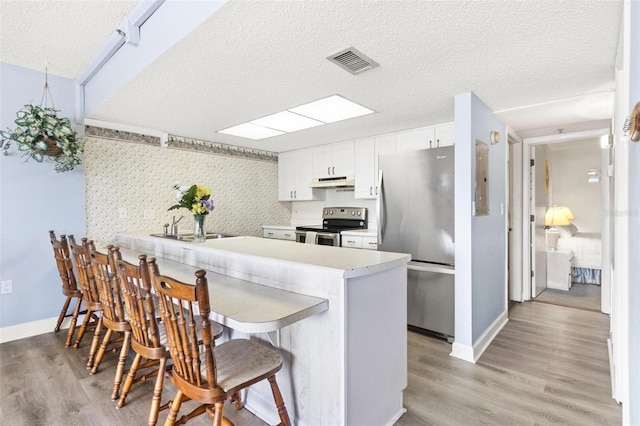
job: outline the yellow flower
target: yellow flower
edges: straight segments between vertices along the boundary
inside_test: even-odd
[[[210,189],[204,186],[199,186],[199,184],[196,188],[196,192],[195,197],[196,200],[199,200],[206,196],[210,196],[212,194],[211,193]]]

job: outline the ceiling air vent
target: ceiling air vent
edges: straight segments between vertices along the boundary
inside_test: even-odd
[[[353,47],[351,47],[326,58],[354,75],[378,66],[379,64],[368,57]]]

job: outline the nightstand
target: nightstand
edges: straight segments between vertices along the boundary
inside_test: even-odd
[[[574,255],[573,251],[569,249],[560,248],[556,250],[548,250],[546,253],[547,271],[547,288],[563,290],[567,291],[571,288],[572,282],[572,272],[571,268]]]

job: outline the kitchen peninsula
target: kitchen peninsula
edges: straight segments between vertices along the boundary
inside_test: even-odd
[[[223,338],[248,337],[268,342],[279,348],[285,360],[283,368],[277,376],[292,422],[299,425],[391,425],[403,414],[402,395],[407,383],[406,286],[408,255],[404,254],[294,243],[286,241],[252,237],[237,237],[211,240],[198,244],[152,236],[142,232],[117,235],[114,242],[124,248],[190,265],[223,275],[276,289],[327,300],[329,309],[287,323],[272,331],[248,332],[246,327],[228,327]],[[278,417],[267,385],[261,387],[259,383],[251,388],[246,396],[246,407],[268,423],[278,423]]]

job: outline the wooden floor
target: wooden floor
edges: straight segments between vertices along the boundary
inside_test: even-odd
[[[606,341],[608,317],[599,313],[534,302],[515,305],[510,311],[510,320],[476,365],[450,357],[451,345],[443,341],[410,332],[408,346],[409,385],[404,394],[404,402],[408,412],[397,422],[397,426],[430,425],[578,425],[621,425],[621,409],[611,398]],[[105,359],[98,374],[91,376],[84,366],[87,346],[76,351],[63,347],[65,334],[45,334],[0,345],[0,423],[4,425],[145,425],[153,381],[135,385],[124,408],[117,410],[109,398],[115,366],[115,355]],[[224,413],[237,425],[265,425],[247,410],[236,411],[228,403]],[[188,425],[210,425],[210,420],[204,415],[191,421]],[[171,383],[166,383],[164,398],[169,398],[174,392]],[[161,412],[158,424],[163,424],[167,411]]]

